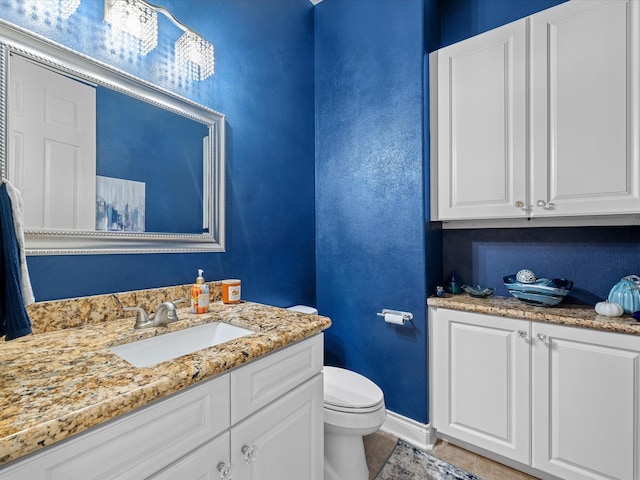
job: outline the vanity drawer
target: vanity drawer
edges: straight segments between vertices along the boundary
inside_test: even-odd
[[[71,480],[131,478],[143,478],[173,462],[230,427],[229,414],[230,408],[229,373],[207,381],[131,413],[44,450],[34,457],[27,457],[4,469],[0,469],[0,480],[22,478],[34,480]]]
[[[313,376],[322,370],[323,362],[323,334],[321,333],[308,339],[249,364],[231,372],[231,423],[235,424],[266,405],[275,400]]]

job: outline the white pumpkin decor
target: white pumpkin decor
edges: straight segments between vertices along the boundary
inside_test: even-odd
[[[622,306],[617,303],[606,301],[600,302],[595,305],[596,314],[597,313],[600,315],[611,317],[617,317],[622,315],[624,311]]]

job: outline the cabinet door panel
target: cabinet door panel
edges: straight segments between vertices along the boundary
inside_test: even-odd
[[[296,389],[246,419],[231,429],[231,458],[236,473],[233,478],[264,480],[321,480],[323,476],[324,447],[323,442],[323,375],[320,373]],[[246,454],[254,459],[245,459]]]
[[[531,17],[533,87],[531,91],[533,114],[533,216],[614,214],[640,211],[640,153],[638,149],[638,57],[640,53],[638,34],[639,2],[607,1],[570,2]]]
[[[640,337],[545,324],[533,324],[533,336],[542,335],[544,340],[535,340],[533,351],[533,467],[566,479],[640,479],[640,407],[638,403],[640,396]]]
[[[435,315],[431,314],[434,353],[432,369],[438,372],[434,377],[433,390],[433,425],[439,432],[527,464],[529,460],[529,408],[530,402],[528,321],[472,313],[438,309]]]
[[[433,102],[437,118],[432,118],[433,135],[432,176],[438,179],[436,205],[433,219],[524,217],[523,210],[515,206],[516,201],[526,202],[525,180],[526,94],[526,43],[527,21],[523,20],[442,49],[432,55],[432,68],[437,69],[436,85],[437,95]]]

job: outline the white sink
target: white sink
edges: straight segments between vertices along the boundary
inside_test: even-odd
[[[254,333],[253,331],[220,322],[213,322],[145,339],[122,345],[111,347],[111,351],[136,367],[145,367],[169,360]]]

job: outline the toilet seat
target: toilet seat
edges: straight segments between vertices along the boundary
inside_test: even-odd
[[[375,383],[363,376],[355,372],[335,367],[325,366],[323,370],[324,376],[324,408],[335,411],[356,414],[374,412],[384,407],[384,396],[382,391]]]

